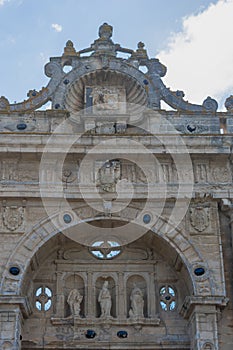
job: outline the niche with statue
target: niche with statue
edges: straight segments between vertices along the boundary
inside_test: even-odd
[[[106,278],[102,277],[99,277],[96,281],[96,317],[104,319],[108,318],[116,317],[116,285],[114,279],[111,277]]]
[[[85,290],[84,281],[82,277],[77,274],[72,274],[65,279],[65,285],[64,289],[65,299],[65,317],[81,317],[81,318],[85,317]]]
[[[148,317],[147,295],[147,288],[145,279],[142,276],[138,275],[134,275],[130,277],[129,277],[127,281],[127,288],[126,286],[127,294],[127,316],[131,319],[136,319]]]

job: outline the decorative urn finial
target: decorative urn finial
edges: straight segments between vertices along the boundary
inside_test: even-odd
[[[107,23],[103,23],[99,28],[99,35],[100,39],[105,40],[109,40],[112,36],[113,31],[113,27]]]

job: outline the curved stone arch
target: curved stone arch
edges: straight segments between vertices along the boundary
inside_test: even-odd
[[[104,275],[103,277],[103,273],[99,272],[100,273],[96,273],[95,276],[95,278],[93,280],[93,285],[95,285],[98,279],[103,278],[112,278],[115,284],[117,285],[117,279],[116,274],[117,273],[113,272],[104,273],[105,277]]]
[[[87,279],[86,276],[83,276],[85,275],[79,272],[64,272],[61,278],[61,280],[63,284],[64,287],[64,282],[70,277],[75,275],[76,276],[80,277],[83,281],[84,284],[87,283]]]
[[[9,258],[4,271],[1,286],[1,294],[12,294],[20,295],[20,293],[25,274],[31,260],[37,251],[48,241],[58,233],[60,232],[52,223],[50,218],[46,217],[34,226],[32,231],[23,236]],[[204,265],[204,261],[197,250],[180,229],[174,226],[161,216],[150,230],[167,242],[169,246],[173,248],[181,259],[189,274],[192,284],[194,295],[200,294],[199,287],[199,279],[193,274],[193,267],[197,265]],[[138,215],[138,207],[130,207],[131,211],[129,217],[124,216],[111,217],[112,220],[129,221]],[[107,220],[110,218],[103,216],[94,216],[92,211],[90,211],[90,216],[82,221],[87,222],[101,220]],[[9,273],[9,268],[12,266],[17,266],[22,270],[18,276],[14,276]],[[205,280],[205,283],[209,289],[209,293],[211,292],[210,281],[208,274]],[[52,219],[58,219],[62,213],[59,212],[55,212]]]

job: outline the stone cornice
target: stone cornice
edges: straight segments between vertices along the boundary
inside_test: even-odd
[[[187,296],[185,299],[180,311],[180,313],[185,319],[189,318],[189,317],[194,310],[196,306],[200,305],[203,306],[203,305],[211,307],[213,306],[221,308],[225,308],[229,300],[229,299],[224,296]]]
[[[20,309],[24,318],[28,318],[31,313],[32,313],[31,306],[27,297],[13,296],[4,295],[0,296],[0,309],[6,307],[4,308],[11,306],[19,306]]]

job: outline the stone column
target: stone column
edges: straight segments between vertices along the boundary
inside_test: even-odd
[[[119,319],[123,319],[126,318],[127,314],[126,305],[126,292],[124,286],[124,274],[121,272],[119,272],[118,275],[118,306],[117,315]]]
[[[230,223],[231,231],[231,238],[233,243],[233,208],[232,206],[231,209],[229,212]],[[233,249],[233,244],[232,245],[232,251]]]
[[[155,294],[156,296],[155,287],[155,273],[153,272],[152,271],[149,275],[149,284],[147,293],[148,303],[148,317],[153,318],[155,318],[156,314],[156,303]]]
[[[0,296],[0,335],[1,333],[0,342],[0,349],[19,350],[21,349],[21,342],[22,338],[21,333],[22,323],[23,317],[28,317],[31,311],[27,302],[26,298],[15,296]]]
[[[181,314],[189,321],[190,349],[191,350],[203,350],[207,349],[214,350],[219,350],[218,337],[217,315],[218,313],[219,307],[224,307],[227,303],[227,299],[219,297],[197,297],[187,297],[184,304],[181,310]]]
[[[92,279],[93,275],[92,271],[88,271],[87,274],[87,289],[86,287],[87,293],[87,313],[86,317],[89,318],[93,318],[94,316],[94,309],[95,305],[94,294],[94,290],[93,283]]]
[[[221,202],[221,210],[226,214],[229,219],[230,222],[229,222],[231,230],[231,234],[232,242],[233,242],[233,203],[228,199],[222,199]],[[232,251],[233,249],[233,244],[232,245]]]
[[[63,272],[56,272],[57,276],[56,297],[56,317],[63,318],[65,315],[64,316],[65,299],[63,285]]]

